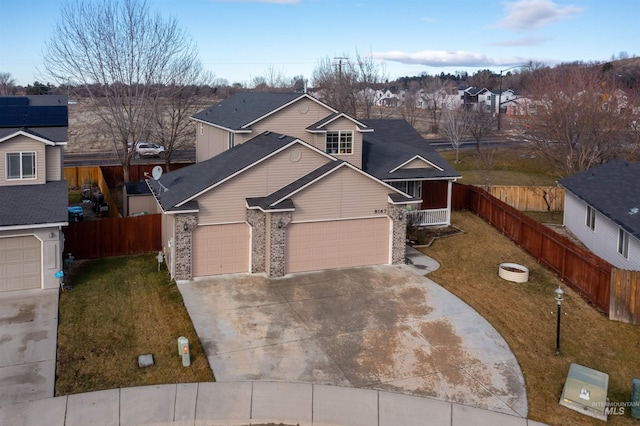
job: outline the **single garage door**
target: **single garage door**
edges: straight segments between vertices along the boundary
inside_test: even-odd
[[[245,223],[235,224],[198,226],[193,234],[193,276],[203,276],[243,272],[249,272],[250,240],[250,226]]]
[[[390,223],[388,217],[379,218],[290,224],[286,231],[286,253],[285,268],[287,273],[379,264],[388,264],[390,255],[389,247]]]
[[[41,242],[34,236],[24,236],[20,237],[14,237],[0,238],[0,291],[31,289],[41,288]]]

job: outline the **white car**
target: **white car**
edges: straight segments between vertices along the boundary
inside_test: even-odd
[[[165,148],[162,146],[154,143],[148,142],[137,142],[135,146],[134,157],[139,158],[143,158],[158,157],[163,158],[165,155]]]

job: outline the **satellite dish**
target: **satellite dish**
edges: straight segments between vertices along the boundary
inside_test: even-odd
[[[152,176],[154,180],[159,180],[163,173],[162,167],[158,165],[159,166],[155,166],[152,170]]]

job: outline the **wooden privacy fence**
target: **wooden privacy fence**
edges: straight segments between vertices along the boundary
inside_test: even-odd
[[[611,293],[609,313],[609,318],[627,323],[640,324],[640,271],[632,271],[613,268],[612,272],[611,287]]]
[[[466,204],[466,208],[473,211],[509,237],[535,257],[538,261],[557,273],[568,285],[586,296],[596,308],[608,314],[610,305],[610,293],[612,266],[607,262],[563,236],[530,218],[514,208],[496,198],[481,188],[467,185],[455,184],[452,199],[455,207],[460,208],[461,204]]]
[[[65,256],[71,252],[75,259],[94,259],[112,256],[127,255],[147,252],[158,251],[162,250],[161,229],[161,213],[141,216],[78,222],[71,222],[68,226],[63,228],[64,236],[64,250]]]
[[[488,190],[491,195],[520,211],[564,211],[564,189],[556,186],[490,186]]]
[[[83,185],[89,185],[90,188],[97,187],[104,196],[104,201],[108,204],[111,217],[119,217],[119,214],[117,206],[111,194],[110,187],[99,166],[77,166],[73,167],[64,167],[64,178],[67,180],[69,188],[82,188]]]

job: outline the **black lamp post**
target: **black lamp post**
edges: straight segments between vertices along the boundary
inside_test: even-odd
[[[556,346],[556,350],[555,354],[560,356],[560,329],[561,307],[562,302],[564,299],[564,291],[559,287],[555,291],[555,299],[557,303],[557,331]]]

